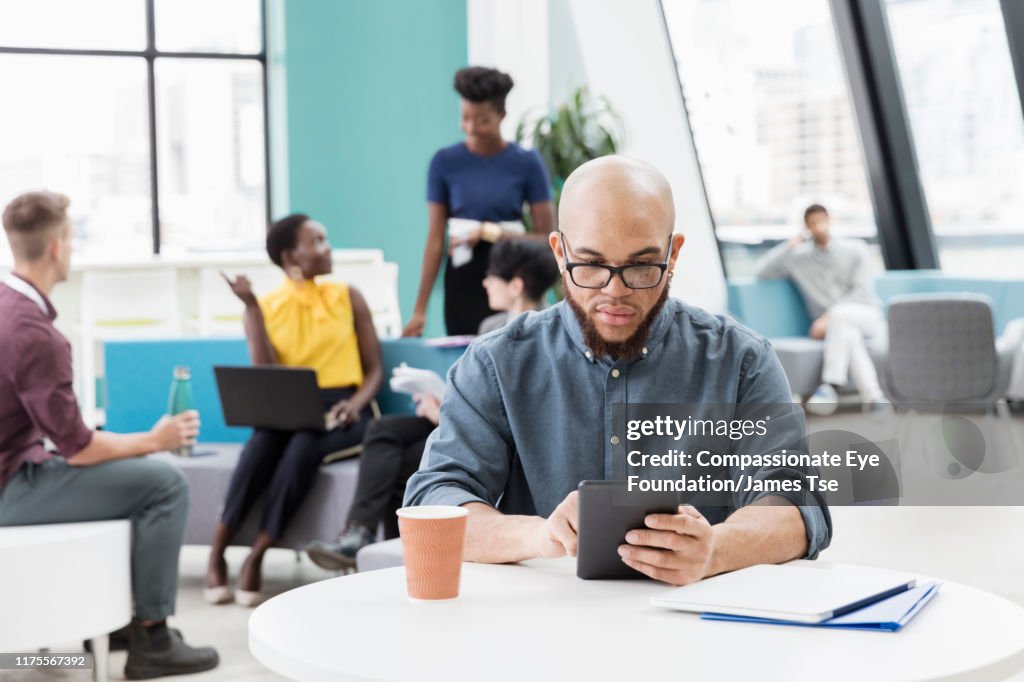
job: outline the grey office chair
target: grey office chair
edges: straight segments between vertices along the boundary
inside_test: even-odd
[[[888,399],[895,405],[930,411],[955,406],[995,407],[1001,413],[1006,409],[1005,398],[1010,379],[1013,357],[1012,343],[1008,340],[996,340],[991,302],[987,297],[973,294],[921,294],[896,297],[890,301],[888,309],[888,347],[875,355],[880,384]]]

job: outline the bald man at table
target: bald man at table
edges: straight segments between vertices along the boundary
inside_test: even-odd
[[[559,209],[560,230],[549,237],[562,274],[565,300],[543,311],[517,317],[502,330],[477,339],[453,369],[440,413],[440,424],[427,441],[424,465],[407,483],[405,505],[460,505],[469,509],[465,556],[471,562],[500,563],[577,554],[578,482],[611,478],[606,465],[619,442],[609,417],[614,403],[762,404],[789,404],[792,392],[768,341],[729,319],[668,297],[668,289],[685,237],[674,233],[676,207],[665,176],[648,164],[613,155],[583,164],[565,183]],[[815,557],[831,543],[832,523],[825,498],[817,493],[735,493],[729,506],[701,507],[681,505],[676,514],[649,514],[646,528],[630,531],[618,552],[627,565],[653,578],[679,585],[751,565]],[[761,478],[791,479],[807,473],[791,468],[759,471]],[[803,422],[781,446],[800,451]]]

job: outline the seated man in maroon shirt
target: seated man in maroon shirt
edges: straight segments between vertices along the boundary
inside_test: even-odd
[[[198,414],[194,412],[160,419],[149,433],[119,434],[89,430],[83,422],[72,388],[70,343],[52,326],[56,313],[48,297],[54,285],[67,279],[73,228],[66,212],[69,199],[53,192],[31,192],[15,198],[3,211],[3,225],[15,259],[14,271],[0,282],[0,526],[122,519],[132,520],[131,570],[135,617],[125,629],[111,636],[113,648],[127,640],[128,656],[124,675],[131,680],[210,670],[218,665],[218,653],[210,647],[197,648],[185,644],[177,630],[167,628],[166,618],[174,612],[177,587],[178,559],[187,512],[188,492],[184,478],[175,467],[139,456],[192,443],[198,433]]]

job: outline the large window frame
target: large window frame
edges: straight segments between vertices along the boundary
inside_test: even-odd
[[[158,50],[156,46],[156,0],[140,0],[145,4],[146,46],[141,50],[124,50],[18,47],[0,45],[0,54],[102,57],[121,57],[145,60],[146,68],[151,210],[152,254],[159,255],[161,251],[161,224],[160,219],[156,83],[155,72],[158,59],[253,61],[260,65],[262,87],[265,208],[266,220],[269,225],[271,215],[270,136],[267,55],[267,13],[266,0],[260,0],[260,50],[255,53],[223,52],[175,51]]]
[[[931,222],[915,151],[883,0],[827,0],[830,6],[846,78],[851,91],[857,126],[859,130],[880,244],[887,269],[934,269],[939,267],[937,241]],[[1018,91],[1024,113],[1024,3],[1017,0],[999,0]],[[713,224],[715,220],[706,189],[704,193]],[[698,174],[704,187],[703,170],[698,164]],[[721,255],[722,247],[716,231],[715,237]],[[680,89],[689,125],[689,113]],[[661,4],[663,22],[665,13],[663,0]],[[665,22],[665,34],[670,34]]]

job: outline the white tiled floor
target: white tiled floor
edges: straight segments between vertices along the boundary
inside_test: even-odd
[[[834,507],[832,511],[835,529],[833,545],[822,554],[822,559],[901,569],[977,586],[1024,605],[1024,507],[944,507],[868,508]],[[247,651],[247,619],[250,611],[233,605],[216,607],[205,604],[200,597],[208,548],[187,546],[182,553],[178,616],[173,620],[191,642],[214,645],[220,652],[222,662],[217,671],[174,679],[259,681],[282,679],[262,668]],[[334,576],[312,565],[305,557],[297,564],[294,553],[279,550],[269,553],[264,571],[266,592],[273,594],[310,582]],[[1,680],[90,680],[86,672],[43,677],[0,673]],[[111,655],[112,679],[123,679],[124,652]],[[233,549],[229,554],[229,564],[235,572],[245,555],[245,549]],[[62,647],[54,645],[52,651],[76,651],[81,643],[70,643]],[[850,415],[841,415],[836,425],[849,426]],[[1017,417],[1014,424],[1024,434],[1024,419]]]

